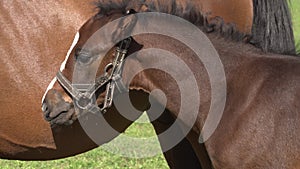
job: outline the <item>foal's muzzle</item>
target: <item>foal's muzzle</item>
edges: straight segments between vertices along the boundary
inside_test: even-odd
[[[64,100],[62,96],[57,90],[53,89],[51,90],[49,90],[42,105],[42,112],[43,110],[45,120],[50,122],[52,124],[70,125],[71,124],[75,121],[77,117],[73,104],[69,103]]]

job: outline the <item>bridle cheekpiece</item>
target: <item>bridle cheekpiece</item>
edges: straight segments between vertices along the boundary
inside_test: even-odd
[[[108,108],[111,108],[115,90],[116,88],[120,94],[129,91],[124,85],[122,81],[122,71],[124,63],[125,56],[127,55],[128,49],[131,43],[132,38],[130,37],[121,41],[119,46],[116,48],[114,61],[106,65],[104,72],[104,74],[99,77],[95,79],[95,83],[89,87],[85,89],[80,89],[74,85],[65,77],[61,71],[57,73],[56,77],[59,83],[72,98],[74,105],[83,110],[87,110],[95,114],[102,113],[100,114],[105,114]],[[99,108],[96,103],[96,99],[93,99],[97,91],[106,86],[106,91],[104,100],[103,107]]]

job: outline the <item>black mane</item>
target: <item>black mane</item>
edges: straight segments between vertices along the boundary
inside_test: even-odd
[[[286,54],[295,55],[296,53],[294,37],[292,23],[291,15],[287,0],[253,0],[254,8],[254,23],[252,29],[252,35],[253,37],[251,41],[257,47],[262,49],[267,52],[272,52],[282,54]]]
[[[295,45],[292,27],[291,15],[289,9],[287,0],[253,0],[254,10],[254,17],[251,36],[238,31],[234,24],[225,24],[222,18],[217,17],[208,24],[206,17],[202,15],[200,10],[195,7],[193,0],[177,1],[179,0],[97,0],[96,5],[99,11],[97,15],[106,15],[113,10],[120,10],[124,12],[129,9],[134,9],[138,12],[159,12],[166,13],[184,18],[197,26],[207,33],[212,32],[217,32],[224,37],[239,41],[247,39],[252,44],[266,52],[270,52],[284,54],[295,55],[296,53]],[[148,10],[144,11],[143,5]]]
[[[128,9],[134,9],[138,12],[157,12],[165,13],[177,16],[185,19],[197,26],[201,28],[204,32],[217,32],[223,36],[234,40],[239,41],[244,40],[249,35],[242,33],[237,30],[234,24],[225,24],[222,18],[218,17],[213,20],[211,20],[209,25],[206,17],[202,15],[200,10],[196,8],[193,4],[193,0],[189,0],[183,1],[178,2],[178,0],[100,0],[95,4],[98,9],[98,15],[105,15],[109,14],[109,11],[114,10],[120,10],[125,13]],[[141,8],[144,6],[148,9],[145,11]]]

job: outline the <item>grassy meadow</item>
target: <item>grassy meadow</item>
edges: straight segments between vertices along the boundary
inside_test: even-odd
[[[293,23],[294,35],[297,48],[298,53],[300,53],[300,0],[290,0],[291,5],[289,6],[291,6],[291,10],[293,18]]]
[[[50,161],[34,162],[14,161],[4,160],[0,160],[0,169],[15,169],[19,168],[24,169],[55,169],[59,168],[66,169],[86,169],[90,168],[95,169],[154,169],[152,168],[166,169],[168,168],[167,164],[162,154],[150,158],[138,159],[125,158],[118,155],[113,154],[99,147],[86,153],[71,157],[59,160]],[[155,134],[151,124],[139,123],[135,123],[127,129],[125,133],[127,135],[137,137],[145,137],[154,136]],[[291,9],[293,16],[293,22],[295,38],[298,50],[300,53],[300,0],[291,0]]]

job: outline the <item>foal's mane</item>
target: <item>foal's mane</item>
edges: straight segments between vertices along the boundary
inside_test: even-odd
[[[217,17],[208,23],[206,16],[202,15],[201,11],[197,7],[195,0],[97,0],[96,5],[99,10],[98,15],[104,15],[109,14],[110,11],[115,10],[120,10],[125,11],[129,9],[134,9],[138,12],[161,12],[181,17],[189,21],[208,33],[212,32],[216,32],[227,38],[237,41],[242,41],[246,39],[252,44],[266,52],[272,52],[282,54],[296,55],[296,53],[291,16],[287,0],[253,0],[254,16],[251,36],[238,31],[234,24],[225,24],[222,18]]]
[[[99,11],[97,15],[108,15],[110,11],[116,10],[120,10],[124,12],[127,10],[132,9],[136,10],[136,12],[158,12],[165,13],[177,16],[185,19],[197,26],[206,32],[217,32],[223,36],[230,39],[238,41],[245,39],[248,35],[238,31],[234,24],[225,24],[222,18],[216,18],[209,24],[205,16],[202,15],[200,10],[197,5],[197,1],[193,0],[99,0],[95,3]]]

